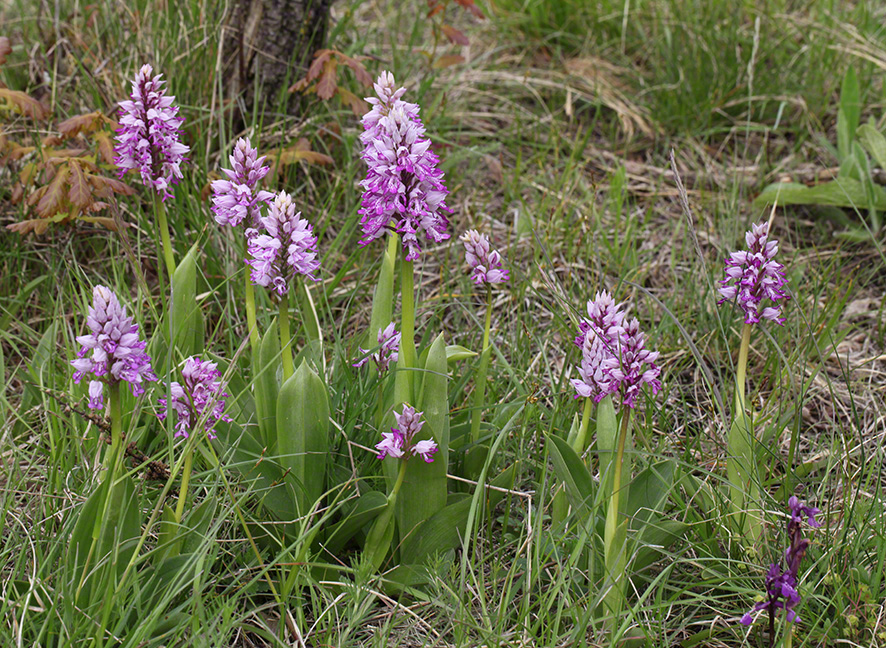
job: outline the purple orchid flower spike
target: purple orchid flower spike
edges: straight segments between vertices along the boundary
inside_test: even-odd
[[[87,325],[90,333],[76,337],[77,342],[82,345],[77,358],[71,362],[75,370],[73,376],[74,382],[79,384],[83,377],[90,373],[94,376],[89,385],[89,409],[101,409],[103,405],[104,384],[122,381],[129,383],[133,396],[139,396],[144,393],[144,382],[158,380],[150,365],[151,359],[145,352],[146,342],[139,338],[138,327],[112,291],[104,286],[96,286],[93,290],[93,305],[88,309]]]
[[[433,456],[438,450],[436,443],[431,439],[414,442],[414,438],[424,424],[422,417],[423,412],[416,412],[414,408],[408,405],[404,405],[401,413],[394,413],[397,427],[392,428],[390,432],[382,432],[383,439],[374,447],[379,451],[378,458],[383,459],[388,456],[398,459],[408,460],[410,456],[420,456],[428,463],[433,462]]]
[[[158,398],[161,409],[157,417],[163,422],[171,409],[177,413],[178,421],[175,427],[175,436],[187,438],[199,420],[206,418],[203,426],[210,440],[215,438],[215,426],[220,421],[232,421],[224,412],[225,406],[225,398],[229,396],[223,389],[220,379],[221,375],[216,363],[202,360],[194,355],[186,359],[182,372],[183,383],[173,382],[169,385],[171,398],[168,403],[165,397]]]
[[[314,273],[319,269],[320,261],[317,257],[317,238],[313,233],[313,226],[296,211],[290,195],[285,192],[280,192],[271,205],[268,214],[259,219],[263,230],[247,229],[249,258],[246,263],[251,266],[251,278],[254,284],[273,289],[280,296],[288,293],[290,279],[298,273],[313,280],[318,281]]]
[[[247,138],[239,138],[230,157],[231,169],[221,169],[226,178],[212,181],[211,186],[213,194],[212,209],[216,222],[222,225],[237,226],[246,221],[250,227],[257,228],[261,227],[261,208],[274,200],[274,193],[262,190],[256,191],[257,184],[269,173],[270,167],[263,164],[265,156],[259,157],[257,151]]]
[[[488,238],[485,234],[481,234],[476,230],[468,230],[459,239],[464,244],[466,252],[466,260],[471,270],[471,277],[475,284],[479,285],[484,284],[489,285],[508,282],[510,272],[502,267],[502,258],[499,252],[492,249]]]
[[[382,72],[374,86],[377,96],[365,99],[372,107],[362,120],[365,131],[360,137],[365,149],[362,155],[368,166],[367,177],[360,183],[364,190],[361,209],[363,236],[359,245],[365,245],[383,236],[388,228],[400,234],[407,261],[416,260],[420,255],[422,243],[418,235],[423,234],[426,240],[437,243],[449,238],[448,221],[442,211],[450,211],[445,202],[447,191],[443,181],[443,173],[437,168],[438,157],[432,150],[419,115],[419,105],[402,101],[406,88],[397,88],[391,72]]]
[[[746,234],[745,239],[749,250],[732,253],[726,261],[725,276],[718,291],[723,297],[718,304],[737,299],[739,307],[745,312],[745,323],[751,324],[759,323],[763,318],[783,326],[785,319],[781,314],[781,306],[778,301],[791,299],[783,288],[786,282],[783,266],[773,259],[778,251],[778,241],[768,239],[769,223],[763,222],[755,225]]]
[[[399,347],[401,338],[401,334],[397,332],[392,321],[386,328],[378,330],[378,349],[375,353],[369,354],[369,350],[358,347],[360,352],[366,356],[351,365],[355,367],[362,367],[368,360],[372,359],[380,373],[386,371],[389,367],[390,363],[396,363],[399,358]]]
[[[181,129],[184,119],[178,116],[179,108],[174,105],[175,96],[166,96],[161,75],[152,76],[152,67],[147,64],[141,68],[132,84],[131,99],[120,102],[120,126],[117,130],[115,151],[117,155],[115,160],[120,176],[131,170],[139,171],[143,185],[154,188],[163,200],[171,196],[170,185],[182,180],[181,164],[186,161],[185,156],[190,148],[180,141]]]

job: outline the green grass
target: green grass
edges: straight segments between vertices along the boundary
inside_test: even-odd
[[[451,190],[453,235],[473,226],[489,233],[508,261],[513,282],[495,295],[494,350],[482,433],[494,439],[522,406],[492,462],[493,474],[516,463],[514,488],[493,511],[477,516],[469,546],[428,565],[429,585],[399,597],[379,579],[354,576],[355,553],[299,558],[312,524],[294,530],[286,547],[273,544],[256,503],[262,494],[238,481],[234,448],[217,445],[231,492],[206,454],[200,455],[190,492],[217,506],[182,570],[172,576],[155,571],[156,537],[149,536],[127,588],[103,607],[74,605],[74,584],[61,567],[77,513],[96,486],[102,450],[99,425],[85,418],[85,389],[72,384],[70,368],[90,286],[103,283],[119,291],[148,336],[156,329],[161,290],[156,273],[159,247],[149,199],[143,191],[121,201],[132,260],[117,235],[89,225],[53,229],[41,239],[0,232],[0,645],[87,646],[104,623],[104,646],[283,646],[284,624],[264,578],[299,575],[284,603],[301,635],[313,646],[607,646],[606,626],[596,613],[603,596],[580,547],[602,543],[594,534],[551,532],[550,505],[556,483],[545,436],[567,434],[578,411],[569,378],[576,376],[572,319],[602,287],[629,304],[662,357],[664,389],[639,415],[648,446],[638,443],[637,466],[672,458],[687,477],[669,492],[667,519],[688,524],[685,534],[635,575],[625,621],[642,646],[767,646],[763,619],[749,631],[737,622],[761,590],[766,566],[784,551],[784,501],[794,492],[823,510],[826,525],[815,533],[804,565],[795,646],[826,646],[844,638],[862,645],[886,645],[883,500],[884,320],[882,243],[851,244],[834,236],[841,222],[812,207],[776,211],[775,228],[792,295],[785,327],[766,326],[753,337],[748,388],[766,450],[762,483],[767,538],[752,556],[731,530],[725,492],[725,449],[740,328],[738,315],[716,303],[723,258],[762,215],[750,204],[754,194],[775,178],[836,164],[825,142],[832,141],[843,66],[855,64],[862,89],[863,118],[882,119],[883,8],[876,3],[745,3],[738,13],[727,3],[630,2],[626,3],[496,0],[482,23],[452,9],[450,18],[472,41],[467,63],[435,71],[417,50],[432,48],[424,2],[336,5],[331,45],[351,55],[371,54],[370,73],[390,68],[420,105]],[[129,4],[61,5],[58,23],[21,0],[0,12],[15,48],[0,76],[9,87],[44,97],[59,119],[96,109],[111,110],[142,61],[155,63],[183,107],[193,160],[168,209],[177,259],[200,241],[198,300],[206,321],[207,348],[220,358],[234,358],[245,336],[240,241],[215,226],[201,192],[239,134],[219,107],[216,56],[220,8],[209,3]],[[336,160],[332,167],[293,165],[279,179],[320,233],[324,281],[315,293],[325,330],[336,462],[372,484],[380,470],[368,448],[374,445],[375,382],[349,366],[366,327],[382,244],[358,250],[359,122],[349,111],[313,98],[302,118],[254,114],[250,133],[263,149],[304,136]],[[455,236],[423,262],[417,335],[427,345],[442,328],[449,343],[479,349],[483,303],[462,271],[463,252]],[[180,447],[154,416],[156,400],[127,398],[123,409],[133,413],[127,435],[149,459],[174,467]],[[453,434],[470,426],[473,362],[455,365],[449,391]],[[145,480],[142,466],[132,470],[146,521],[166,480]],[[690,222],[680,205],[667,156],[673,146],[695,220]],[[8,204],[11,174],[0,171],[3,225],[23,219],[23,207]],[[236,511],[245,513],[252,533],[266,537],[260,566],[251,551]],[[276,308],[259,290],[259,325],[269,326]],[[229,392],[245,401],[250,386],[234,369]],[[31,125],[21,120],[9,123],[8,136],[23,140]],[[136,289],[134,261],[146,278],[150,296]],[[47,86],[29,82],[31,66],[47,73]]]

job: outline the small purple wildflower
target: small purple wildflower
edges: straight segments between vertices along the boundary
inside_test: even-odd
[[[180,142],[180,128],[185,119],[178,116],[179,107],[173,105],[175,96],[166,96],[161,75],[152,76],[152,67],[147,64],[141,68],[132,84],[131,99],[120,102],[120,126],[117,130],[115,151],[117,155],[115,161],[121,177],[129,170],[139,170],[143,185],[152,187],[165,199],[172,196],[168,187],[183,178],[180,167],[190,147]]]
[[[75,370],[72,378],[77,385],[87,373],[92,373],[96,379],[90,381],[88,406],[92,409],[101,409],[103,405],[103,384],[122,381],[129,382],[133,396],[139,396],[145,392],[143,381],[156,381],[157,377],[152,370],[149,357],[145,352],[146,342],[139,339],[138,328],[111,290],[103,286],[96,286],[93,290],[93,305],[88,309],[87,326],[90,332],[75,339],[82,345],[76,359],[71,362]]]
[[[574,341],[582,350],[582,358],[579,368],[579,378],[571,381],[577,392],[576,397],[590,397],[598,404],[606,395],[619,394],[622,405],[634,409],[642,386],[648,383],[654,395],[661,389],[660,368],[655,364],[660,354],[645,349],[645,335],[641,332],[636,317],[627,322],[624,313],[607,291],[597,293],[595,300],[588,302],[587,309],[589,318],[580,322],[580,330]]]
[[[421,429],[425,422],[421,419],[423,412],[416,412],[414,408],[405,404],[400,414],[394,413],[397,427],[392,428],[390,432],[382,432],[383,440],[374,446],[379,450],[378,458],[383,459],[388,456],[399,459],[408,460],[409,456],[420,456],[428,463],[433,462],[433,455],[439,450],[433,439],[424,440],[413,443],[414,437]]]
[[[368,166],[367,178],[360,183],[364,190],[360,212],[363,235],[359,245],[365,245],[383,236],[386,229],[392,229],[400,234],[407,261],[418,259],[421,249],[418,234],[423,232],[426,239],[438,243],[451,237],[447,231],[449,223],[442,210],[450,211],[444,200],[448,192],[443,181],[443,173],[437,167],[439,157],[430,149],[430,140],[424,136],[425,130],[419,116],[419,105],[401,100],[406,88],[395,89],[394,76],[389,72],[382,72],[374,86],[377,96],[365,99],[372,107],[362,120],[365,131],[360,136],[365,149],[362,155]]]
[[[748,246],[748,251],[733,252],[726,261],[725,276],[718,291],[723,297],[718,304],[738,298],[739,305],[745,314],[745,323],[750,324],[759,323],[762,318],[783,325],[786,319],[781,316],[781,307],[777,301],[791,298],[782,288],[786,282],[783,266],[775,261],[774,257],[778,251],[778,242],[774,240],[767,240],[769,227],[767,222],[752,225],[752,229],[746,233],[745,239]],[[771,302],[772,306],[762,306],[765,299]]]
[[[498,283],[503,283],[509,280],[509,271],[502,268],[502,259],[499,252],[491,248],[489,239],[485,234],[481,235],[477,230],[468,230],[460,238],[466,248],[466,261],[472,270],[471,277],[475,284],[485,284],[490,285]]]
[[[358,347],[361,353],[365,355],[362,359],[352,364],[353,367],[361,367],[371,358],[375,363],[380,373],[388,369],[391,362],[397,363],[399,356],[398,350],[401,338],[401,333],[397,332],[392,321],[386,328],[378,330],[378,351],[369,355],[369,350]]]
[[[273,288],[280,297],[289,291],[289,279],[296,274],[302,274],[317,282],[314,274],[321,264],[317,256],[317,237],[313,235],[312,226],[296,211],[290,195],[285,192],[280,192],[272,203],[266,216],[262,216],[260,220],[263,231],[252,229],[247,230],[248,242],[248,252],[251,258],[246,261],[251,267],[251,279],[254,284]]]
[[[215,425],[220,421],[232,421],[224,412],[225,406],[225,398],[229,396],[223,389],[220,379],[221,375],[216,363],[202,360],[195,355],[186,359],[182,371],[183,384],[174,381],[170,385],[171,405],[167,404],[167,399],[163,397],[159,398],[159,405],[162,409],[157,416],[161,421],[165,420],[170,408],[178,414],[178,421],[175,427],[175,436],[187,438],[196,423],[205,417],[204,428],[209,438],[215,439]]]
[[[262,166],[266,156],[258,157],[257,149],[252,147],[248,138],[239,138],[229,159],[233,169],[221,169],[226,178],[212,181],[213,202],[212,209],[216,222],[222,225],[238,226],[248,217],[249,227],[261,227],[261,207],[274,199],[274,193],[262,190],[255,191],[257,185],[269,172],[270,166]]]
[[[786,609],[786,621],[791,622],[799,622],[800,618],[794,610],[801,600],[798,590],[798,574],[801,562],[811,542],[802,536],[801,522],[805,516],[810,526],[816,528],[822,526],[814,517],[820,513],[819,509],[806,506],[794,496],[789,499],[790,517],[788,524],[789,546],[784,555],[784,570],[776,563],[771,564],[765,580],[766,598],[756,604],[751,611],[743,615],[740,621],[743,625],[751,625],[753,621],[753,614],[762,610],[769,610],[770,620],[774,618],[775,609]]]

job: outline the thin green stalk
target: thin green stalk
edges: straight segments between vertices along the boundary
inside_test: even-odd
[[[155,210],[162,243],[163,251],[167,272],[171,283],[175,268],[175,264],[169,231],[168,223],[166,215],[165,204],[154,196],[154,202]]]
[[[618,626],[627,581],[626,568],[626,530],[627,520],[621,515],[622,479],[622,471],[625,447],[630,425],[630,410],[624,410],[619,433],[611,492],[607,510],[604,534],[604,560],[607,573],[610,579],[610,588],[605,597],[608,609],[612,615],[611,631],[614,635]]]
[[[260,345],[260,338],[257,326],[257,322],[255,298],[255,293],[252,281],[251,274],[248,270],[244,273],[245,283],[245,291],[247,322],[250,342],[254,359],[258,357]],[[244,249],[248,247],[247,240],[244,235],[243,240]],[[247,251],[244,250],[244,256]]]
[[[415,351],[414,336],[415,312],[413,262],[404,258],[401,263],[401,296],[402,302],[401,325],[401,347],[406,368],[415,368]]]
[[[736,417],[745,415],[745,387],[750,340],[751,332],[752,328],[750,324],[745,323],[742,330],[742,336],[737,368],[735,400],[736,406]]]
[[[475,380],[472,417],[471,422],[471,442],[478,443],[480,435],[481,411],[485,402],[485,394],[489,362],[491,353],[490,338],[492,303],[492,291],[491,286],[487,285],[486,309],[482,349],[480,362]]]
[[[108,456],[109,466],[108,464],[109,472],[104,479],[110,479],[112,483],[118,478],[123,456],[122,447],[123,442],[121,400],[120,391],[120,382],[111,380],[109,386],[109,406],[111,418],[111,448]]]
[[[590,414],[593,406],[593,399],[587,396],[584,403],[581,422],[579,429],[572,446],[576,453],[581,456],[587,448],[587,433],[589,425]]]
[[[745,387],[752,325],[746,323],[743,328],[736,373],[734,418],[727,437],[727,473],[733,512],[740,521],[742,535],[755,542],[762,536],[762,524],[746,510],[749,503],[756,503],[759,498],[759,490],[754,480],[756,469],[756,441],[751,420],[746,409],[746,394]]]
[[[792,623],[785,623],[785,640],[784,638],[783,648],[792,648]]]
[[[188,443],[183,470],[182,481],[174,516],[175,523],[180,525],[183,515],[184,508],[187,497],[193,461],[193,445]]]
[[[294,366],[292,353],[289,320],[289,302],[288,293],[286,293],[280,298],[279,309],[279,321],[278,325],[280,334],[281,348],[283,371],[283,383],[294,374]]]

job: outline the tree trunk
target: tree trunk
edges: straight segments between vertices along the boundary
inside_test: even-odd
[[[235,121],[250,114],[254,106],[260,111],[277,111],[281,109],[288,114],[295,114],[299,99],[293,94],[287,94],[288,87],[303,77],[315,51],[324,45],[331,0],[231,0],[231,12],[223,30],[223,61],[225,97],[235,103]]]

